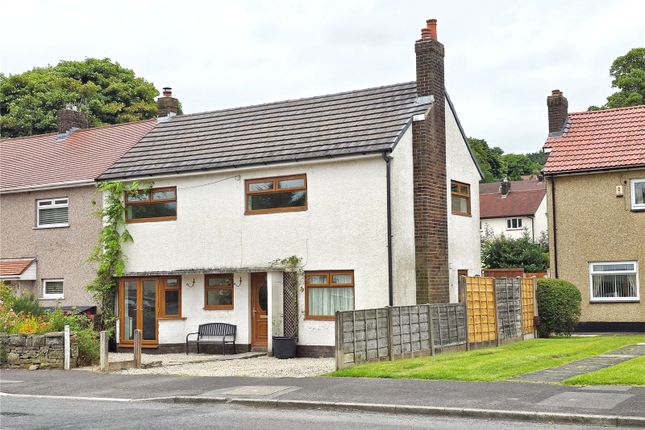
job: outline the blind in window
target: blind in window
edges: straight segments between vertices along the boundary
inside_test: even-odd
[[[46,281],[45,284],[45,294],[50,295],[62,295],[63,293],[63,282],[61,281]]]
[[[39,208],[39,225],[68,224],[68,207],[59,207],[57,208]]]

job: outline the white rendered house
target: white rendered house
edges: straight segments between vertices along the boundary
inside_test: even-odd
[[[126,244],[127,272],[119,281],[117,342],[122,347],[131,346],[134,328],[143,329],[144,346],[167,350],[183,348],[186,335],[205,322],[224,322],[236,325],[238,349],[271,349],[271,335],[283,334],[283,269],[274,261],[295,256],[301,261],[302,278],[298,294],[298,355],[325,355],[333,352],[335,311],[456,300],[458,272],[480,273],[478,181],[482,178],[436,67],[443,64],[443,46],[424,29],[424,37],[417,42],[418,81],[316,97],[188,115],[169,116],[98,179],[145,183],[143,191],[125,196],[127,227],[135,242]],[[169,90],[160,104],[166,107],[174,104]]]

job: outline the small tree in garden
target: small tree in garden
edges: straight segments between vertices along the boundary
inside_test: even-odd
[[[526,230],[521,238],[515,239],[507,237],[503,235],[484,237],[482,244],[482,261],[485,268],[515,268],[522,267],[527,272],[532,273],[545,271],[548,265],[548,249],[539,243],[534,243]]]
[[[552,334],[561,335],[570,335],[574,329],[579,320],[580,315],[581,295],[577,287],[571,283],[560,279],[538,279],[536,297],[540,319],[540,324],[538,328],[539,337],[548,337]]]

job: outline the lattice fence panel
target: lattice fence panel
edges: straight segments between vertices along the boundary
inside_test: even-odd
[[[473,343],[493,341],[497,339],[496,314],[496,309],[493,278],[475,277],[468,277],[466,282],[467,292],[466,296],[468,323],[468,340]]]
[[[517,338],[522,336],[522,310],[520,296],[521,295],[520,284],[521,278],[498,278],[494,279],[496,298],[498,325],[499,331],[498,336],[502,339],[510,339]]]
[[[522,299],[522,326],[523,334],[530,334],[534,333],[534,322],[536,314],[535,309],[535,303],[536,279],[534,278],[530,279],[526,278],[521,279]]]
[[[284,336],[296,337],[298,336],[299,314],[298,297],[299,279],[299,274],[296,272],[283,272],[283,310]]]

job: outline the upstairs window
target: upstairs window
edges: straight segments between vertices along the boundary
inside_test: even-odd
[[[451,198],[452,214],[456,215],[467,216],[471,216],[471,208],[470,185],[468,184],[455,181],[451,181]]]
[[[280,212],[302,211],[307,209],[307,191],[306,174],[298,175],[246,180],[245,184],[246,192],[246,214],[256,214]]]
[[[55,198],[57,199],[37,200],[37,227],[42,228],[46,228],[65,227],[69,226],[68,221],[68,215],[69,203],[68,198]]]
[[[43,299],[64,299],[64,283],[62,279],[56,280],[43,280]]]
[[[631,181],[631,193],[632,197],[631,208],[634,210],[645,210],[645,179],[636,179]]]
[[[522,218],[507,218],[506,221],[507,226],[507,230],[518,230],[523,228],[523,222]]]
[[[634,261],[626,262],[612,262],[590,263],[590,276],[591,302],[632,301],[639,301],[638,270],[638,263]]]
[[[135,222],[161,221],[172,220],[176,220],[177,210],[176,187],[168,187],[166,188],[153,188],[149,190],[143,190],[126,194],[126,221],[130,223]]]

